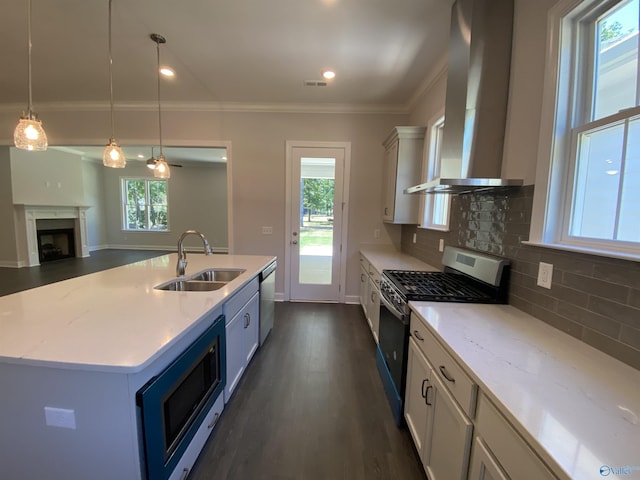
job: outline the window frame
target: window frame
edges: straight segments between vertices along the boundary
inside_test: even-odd
[[[422,173],[422,181],[427,182],[431,181],[439,177],[442,166],[442,134],[445,122],[445,113],[443,108],[428,121],[426,131],[428,136],[426,139],[423,152]],[[451,203],[450,194],[426,194],[420,204],[420,209],[419,213],[421,221],[418,227],[420,228],[441,231],[449,231],[450,213]],[[436,195],[440,198],[444,198],[445,206],[445,223],[442,224],[434,222],[434,218]]]
[[[121,204],[120,208],[121,218],[121,231],[130,233],[132,232],[155,233],[170,233],[169,195],[169,183],[167,179],[162,179],[139,176],[128,176],[126,177],[120,177],[120,182]],[[149,186],[150,182],[162,182],[166,184],[166,189],[167,225],[167,229],[152,229],[148,228],[144,229],[136,228],[137,229],[128,228],[127,219],[127,214],[126,210],[128,205],[127,200],[127,181],[143,181],[145,188],[146,224],[150,226],[150,190]]]
[[[640,105],[591,121],[591,113],[594,106],[594,93],[590,85],[595,66],[596,33],[593,27],[600,16],[625,0],[563,0],[550,9],[548,20],[547,54],[536,179],[530,237],[528,244],[640,261],[640,242],[630,242],[570,236],[570,218],[573,207],[573,198],[576,187],[576,159],[579,133],[604,125],[612,125],[621,120],[630,119],[640,114]],[[584,48],[588,48],[588,61],[584,60]]]

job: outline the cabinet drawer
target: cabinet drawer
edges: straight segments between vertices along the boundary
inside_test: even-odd
[[[224,310],[226,325],[230,322],[233,317],[237,314],[259,289],[259,282],[258,277],[254,277],[250,282],[228,300],[224,303]]]
[[[539,458],[501,414],[485,395],[480,394],[478,400],[476,424],[477,431],[509,477],[520,480],[555,480],[556,478]]]
[[[411,314],[410,329],[411,335],[432,365],[435,375],[437,375],[459,404],[464,412],[473,420],[475,410],[477,391],[477,386],[452,357],[448,354],[437,340],[430,332],[422,320],[413,313]]]

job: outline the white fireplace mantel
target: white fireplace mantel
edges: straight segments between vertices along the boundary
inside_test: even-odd
[[[51,206],[27,205],[15,204],[16,223],[23,226],[22,232],[18,235],[18,240],[22,245],[18,245],[18,249],[20,257],[19,266],[35,266],[40,265],[38,251],[37,230],[36,221],[40,219],[74,219],[74,229],[76,252],[77,257],[89,257],[89,248],[87,236],[87,217],[86,213],[90,206]]]

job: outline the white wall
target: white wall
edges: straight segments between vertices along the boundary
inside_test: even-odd
[[[82,161],[78,156],[50,149],[42,152],[29,152],[15,148],[11,148],[11,175],[14,204],[59,206],[64,205],[87,205],[85,197]]]

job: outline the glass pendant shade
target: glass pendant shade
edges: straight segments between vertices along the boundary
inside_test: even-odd
[[[154,178],[169,179],[170,177],[170,170],[169,166],[165,160],[164,155],[160,154],[155,165],[154,172]]]
[[[157,160],[154,158],[156,157],[151,157],[146,161],[146,165],[148,169],[154,170],[156,166]]]
[[[126,160],[122,150],[117,144],[114,138],[111,138],[109,144],[105,148],[103,155],[103,165],[107,167],[116,168],[124,168],[126,165]]]
[[[14,132],[14,145],[18,148],[30,151],[42,151],[46,150],[48,146],[48,142],[46,134],[42,126],[41,121],[37,119],[38,118],[31,113],[20,118],[19,122]]]

